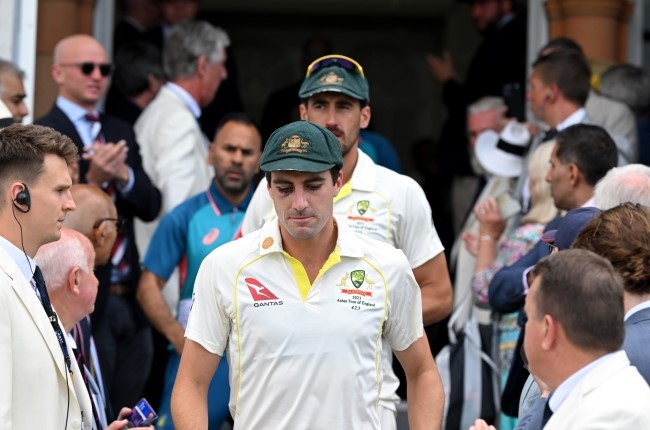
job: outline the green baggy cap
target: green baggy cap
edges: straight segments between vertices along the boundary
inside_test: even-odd
[[[316,173],[323,172],[335,167],[341,168],[343,164],[340,142],[334,134],[325,128],[316,124],[302,120],[284,126],[273,132],[266,143],[260,162],[261,169],[266,172],[287,170]]]
[[[369,104],[369,88],[367,79],[358,71],[342,65],[334,60],[329,64],[320,68],[307,76],[304,80],[299,90],[299,99],[304,100],[316,94],[326,92],[339,92]]]

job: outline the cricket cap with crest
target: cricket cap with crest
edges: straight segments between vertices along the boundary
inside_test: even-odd
[[[279,171],[296,171],[318,173],[326,171],[334,167],[341,168],[343,164],[340,142],[332,132],[323,127],[305,120],[300,120],[281,127],[272,133],[265,146],[260,162],[261,169],[266,172]]]
[[[368,104],[370,100],[369,97],[369,87],[362,68],[360,64],[350,57],[334,54],[336,55],[327,55],[316,60],[309,65],[306,76],[299,90],[299,99],[305,100],[316,94],[326,92],[338,92]]]

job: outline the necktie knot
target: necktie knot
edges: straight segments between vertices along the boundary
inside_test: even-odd
[[[100,117],[98,114],[92,113],[87,113],[85,116],[86,120],[87,120],[90,122],[98,122],[100,121]]]
[[[542,142],[544,142],[555,139],[558,134],[558,130],[554,128],[553,128],[546,130],[543,134],[542,138]]]

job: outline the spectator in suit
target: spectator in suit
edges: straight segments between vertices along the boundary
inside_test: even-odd
[[[2,189],[0,210],[0,337],[5,343],[0,350],[0,419],[6,428],[70,429],[85,426],[90,429],[92,410],[89,395],[82,382],[78,365],[72,358],[71,344],[63,334],[63,328],[50,304],[40,270],[33,259],[40,246],[60,239],[61,224],[66,215],[76,207],[70,194],[71,180],[67,166],[77,155],[75,146],[68,138],[53,130],[41,126],[13,124],[0,131],[0,157],[2,164],[0,171],[0,185]]]
[[[573,125],[580,124],[591,124],[595,122],[588,116],[585,106],[590,90],[590,68],[581,52],[567,50],[553,50],[548,53],[542,53],[533,64],[529,90],[527,95],[534,118],[550,128],[538,133],[533,139],[531,146],[531,151],[541,143],[555,137],[557,133]],[[618,165],[634,162],[637,156],[637,148],[622,136],[608,132],[614,141],[618,150]],[[529,200],[525,184],[528,178],[523,175],[518,182],[517,188],[524,210],[527,210]]]
[[[630,108],[616,98],[600,92],[590,89],[584,108],[590,121],[605,128],[614,137],[615,141],[620,138],[626,140],[632,148],[636,148],[638,144],[637,132],[634,120],[634,116]],[[538,56],[542,56],[557,51],[563,51],[574,52],[582,56],[587,60],[581,47],[574,40],[564,37],[559,37],[550,40],[545,46],[540,49]]]
[[[7,107],[12,114],[14,122],[20,123],[30,113],[25,102],[26,94],[23,82],[25,76],[23,71],[19,69],[16,65],[6,60],[0,59],[0,99]]]
[[[575,249],[552,254],[536,265],[535,277],[526,300],[525,310],[529,318],[526,324],[525,349],[531,372],[546,384],[552,393],[545,405],[541,427],[547,430],[559,429],[626,428],[647,428],[650,424],[650,410],[646,407],[650,399],[650,388],[636,368],[632,366],[625,351],[620,350],[625,336],[624,319],[624,282],[608,260],[589,251]],[[487,428],[483,422],[474,427],[478,430]]]
[[[161,16],[160,9],[160,3],[156,0],[121,0],[119,2],[123,15],[121,20],[116,26],[114,30],[113,43],[113,54],[117,53],[122,46],[127,43],[144,40],[146,31],[160,23]]]
[[[586,226],[576,239],[572,247],[592,251],[608,259],[624,278],[625,340],[622,348],[626,351],[632,365],[636,366],[646,382],[650,383],[650,356],[647,352],[647,346],[650,341],[650,266],[646,263],[650,257],[650,210],[644,206],[627,202],[603,212]]]
[[[123,120],[133,126],[144,108],[153,100],[165,81],[162,66],[162,57],[160,51],[154,46],[145,42],[131,42],[123,45],[115,55],[115,68],[112,83],[106,98],[105,109],[107,113]]]
[[[93,328],[109,398],[112,405],[133,405],[139,400],[152,358],[152,350],[150,329],[134,298],[140,271],[138,250],[135,244],[133,229],[133,218],[149,221],[156,217],[161,207],[161,194],[143,170],[139,147],[132,129],[128,124],[109,115],[100,115],[96,106],[106,90],[111,69],[104,47],[92,37],[80,34],[64,38],[55,45],[52,75],[59,88],[59,94],[51,110],[35,122],[54,128],[72,139],[82,157],[79,167],[79,177],[81,181],[101,188],[113,198],[119,215],[125,219],[124,232],[120,234],[112,251],[110,265],[99,269],[100,288],[109,289],[104,318],[96,320]]]
[[[101,372],[91,373],[92,364],[90,358],[94,350],[94,345],[91,340],[87,346],[79,343],[80,339],[75,332],[78,324],[93,310],[99,282],[94,273],[95,252],[92,243],[82,233],[62,227],[60,239],[40,247],[35,257],[37,263],[42,270],[52,305],[56,310],[64,329],[75,341],[75,355],[88,390],[92,395],[94,424],[93,429],[122,430],[128,423],[127,417],[131,414],[131,408],[127,407],[122,408],[117,419],[108,424],[102,390],[94,387],[103,387]],[[87,382],[91,378],[95,385]]]

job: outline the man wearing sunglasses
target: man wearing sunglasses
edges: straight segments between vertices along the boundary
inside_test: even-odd
[[[449,314],[452,302],[451,284],[443,248],[432,221],[431,209],[421,188],[413,179],[377,165],[366,155],[358,149],[360,130],[367,127],[371,114],[368,83],[360,64],[351,58],[338,55],[329,55],[316,60],[308,67],[306,77],[299,90],[301,119],[311,121],[328,129],[339,139],[343,156],[343,187],[334,201],[334,213],[356,232],[367,235],[390,244],[403,251],[407,257],[422,293],[423,320],[425,325],[440,321]],[[395,411],[399,398],[396,393],[399,381],[391,369],[392,357],[389,347],[385,346],[383,356],[385,370],[380,401],[383,429],[396,428]],[[260,227],[275,214],[266,187],[266,183],[262,181],[250,204],[242,225],[242,232],[246,234]]]
[[[155,218],[161,208],[161,194],[143,170],[139,147],[132,129],[126,122],[98,112],[96,105],[105,93],[112,68],[102,45],[92,37],[85,35],[73,35],[60,40],[55,47],[52,70],[52,76],[58,87],[58,96],[50,112],[35,122],[53,128],[70,137],[77,147],[81,158],[79,165],[79,179],[105,191],[114,201],[119,215],[126,220],[124,231],[119,235],[111,254],[110,269],[100,268],[100,289],[109,291],[104,317],[95,320],[93,329],[110,402],[116,405],[133,405],[138,401],[148,374],[152,353],[150,329],[135,300],[135,290],[140,275],[139,256],[135,243],[132,224],[135,217],[148,221]]]

